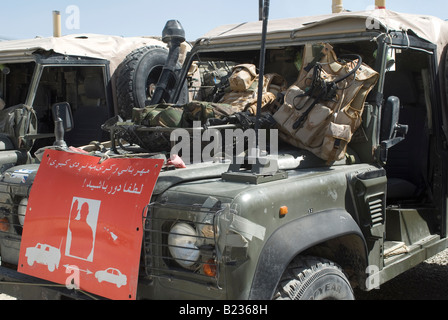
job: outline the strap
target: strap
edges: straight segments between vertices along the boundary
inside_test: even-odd
[[[309,96],[315,99],[313,102],[308,108],[293,125],[293,129],[295,130],[301,127],[311,111],[319,101],[323,100],[327,101],[331,101],[336,95],[337,88],[336,83],[332,81],[330,82],[323,80],[320,75],[321,73],[321,67],[318,63],[314,68],[313,77],[313,81],[311,86],[303,96]]]
[[[295,130],[301,127],[308,116],[308,115],[318,102],[318,101],[317,97],[313,102],[308,108],[300,117],[293,125],[293,129]]]

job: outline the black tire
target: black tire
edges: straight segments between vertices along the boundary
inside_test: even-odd
[[[279,283],[274,299],[279,300],[354,300],[354,295],[353,290],[347,278],[342,270],[339,266],[328,260],[314,257],[299,257],[295,258],[285,271]]]
[[[126,120],[131,118],[133,108],[143,108],[145,105],[145,101],[151,98],[156,85],[158,81],[164,65],[168,56],[168,49],[157,46],[149,46],[137,49],[130,53],[119,66],[117,72],[116,90],[119,114]],[[176,80],[174,78],[170,80],[168,88],[171,88],[170,95],[174,88]],[[185,103],[189,92],[182,94],[178,102]]]

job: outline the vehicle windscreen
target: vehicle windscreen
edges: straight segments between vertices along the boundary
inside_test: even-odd
[[[250,65],[255,69],[255,73],[258,75],[260,52],[257,50],[236,51],[202,52],[195,55],[189,69],[188,77],[190,92],[190,100],[195,100],[213,102],[225,102],[222,97],[230,91],[236,91],[240,92],[255,89],[254,87],[231,87],[232,83],[229,80],[236,66],[246,66]],[[274,74],[279,76],[285,83],[287,87],[292,86],[297,80],[303,65],[304,54],[305,48],[299,44],[298,46],[288,46],[268,49],[266,53],[265,74]],[[334,48],[335,53],[339,56],[350,54],[356,54],[362,57],[364,63],[375,68],[376,48],[376,43],[368,41],[358,41],[355,42],[331,44]],[[273,87],[274,93],[281,88]],[[275,80],[280,81],[278,77]]]
[[[21,104],[25,104],[29,91],[35,67],[36,66],[34,62],[27,63],[20,63],[0,64],[0,97],[2,100],[0,107],[5,108]]]

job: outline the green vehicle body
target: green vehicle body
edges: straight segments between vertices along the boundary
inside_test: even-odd
[[[376,12],[359,12],[272,22],[267,37],[267,70],[283,72],[289,83],[297,74],[295,49],[310,43],[328,42],[336,48],[362,54],[370,58],[369,65],[381,75],[378,83],[366,101],[360,133],[350,143],[345,158],[330,165],[309,152],[280,143],[277,157],[271,159],[274,170],[262,168],[258,171],[248,168],[233,170],[229,162],[221,161],[188,164],[186,168],[161,171],[145,220],[138,294],[139,299],[195,299],[268,300],[278,297],[286,270],[300,257],[323,259],[339,266],[353,288],[371,290],[447,248],[447,172],[446,100],[446,43],[440,38],[436,39],[415,28],[423,19],[440,26],[440,34],[446,33],[446,22],[431,18],[399,14],[384,10]],[[187,77],[191,62],[200,57],[204,62],[208,58],[215,61],[256,62],[260,48],[261,23],[220,27],[198,40],[187,57],[181,80]],[[38,165],[11,168],[3,173],[0,188],[3,192],[2,209],[10,214],[28,194]],[[182,259],[174,256],[168,243],[172,228],[178,224],[190,225],[195,231],[198,256],[191,265],[182,266]],[[410,114],[408,97],[416,95],[413,119],[398,123],[409,125],[409,130],[402,140],[393,140],[399,128],[396,122],[386,119],[388,97],[396,96],[401,100],[400,115]],[[9,260],[12,268],[2,267],[3,280],[19,277],[14,271],[13,256],[17,254],[20,232],[3,237],[8,244],[1,247],[2,261]],[[396,71],[405,71],[415,82],[415,93],[399,80],[391,81],[391,52],[393,52]],[[16,183],[11,174],[21,168],[33,171],[25,183]],[[62,289],[50,297],[70,296],[80,298],[82,294]],[[12,292],[17,295],[25,295],[18,284]],[[396,28],[397,24],[407,23],[407,32]],[[207,274],[204,267],[214,267],[216,272]],[[410,182],[414,193],[405,195]],[[183,246],[184,254],[191,253],[191,249]],[[394,152],[400,145],[408,150]],[[396,246],[403,251],[391,253]],[[21,275],[27,281],[36,281]]]

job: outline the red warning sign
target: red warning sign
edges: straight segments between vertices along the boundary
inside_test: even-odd
[[[100,158],[81,154],[50,150],[46,150],[31,191],[26,213],[21,245],[18,270],[23,273],[65,285],[71,289],[79,289],[111,299],[135,299],[136,297],[143,228],[143,217],[145,208],[149,202],[163,163],[163,159],[110,159],[100,162]]]

